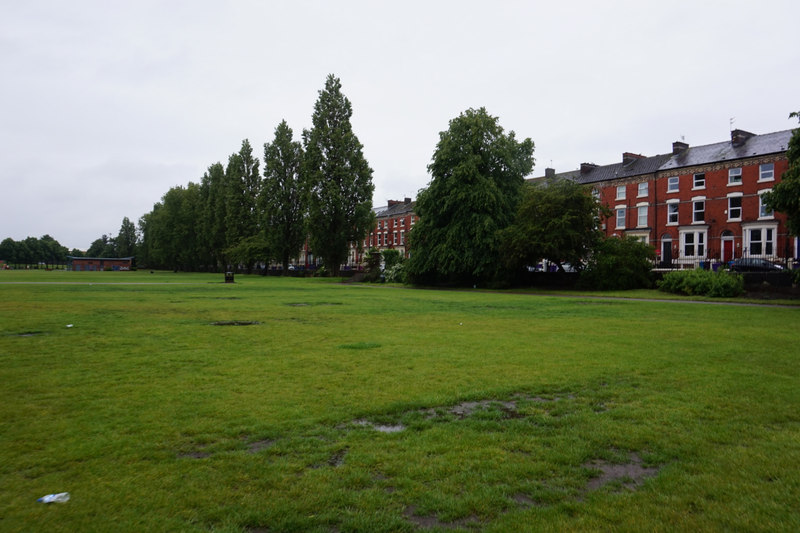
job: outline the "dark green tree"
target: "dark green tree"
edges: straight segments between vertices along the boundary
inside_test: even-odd
[[[312,128],[303,132],[304,155],[302,173],[308,185],[308,229],[310,245],[314,253],[322,259],[328,271],[336,276],[347,257],[349,243],[354,242],[360,246],[373,221],[372,198],[374,187],[372,180],[372,171],[362,152],[363,147],[354,133],[351,124],[352,108],[349,100],[342,94],[340,79],[329,75],[315,105],[312,117]]]
[[[230,156],[226,170],[227,199],[225,220],[226,232],[226,248],[230,249],[238,245],[244,239],[258,235],[260,224],[257,208],[257,199],[261,185],[261,179],[258,159],[253,157],[252,148],[249,141],[245,139],[239,152]],[[249,259],[244,263],[249,272],[252,267],[252,263],[257,259],[266,259],[262,257]]]
[[[5,238],[0,244],[0,259],[4,260],[7,265],[19,265],[19,244],[11,238]]]
[[[471,285],[485,282],[495,277],[500,261],[499,231],[512,224],[524,177],[532,171],[534,143],[528,138],[518,143],[513,130],[506,134],[496,118],[489,115],[484,108],[467,110],[451,121],[448,130],[442,132],[430,165],[431,182],[418,195],[416,209],[420,218],[409,236],[410,259],[404,264],[411,283]]]
[[[227,202],[227,191],[225,170],[222,164],[218,162],[210,166],[201,181],[201,188],[203,203],[203,209],[201,217],[201,223],[202,245],[206,255],[206,261],[212,270],[218,270],[227,266],[227,262],[224,251],[227,247],[226,234]]]
[[[782,175],[780,183],[776,184],[771,191],[765,194],[763,198],[766,205],[773,210],[787,215],[787,228],[790,235],[800,236],[800,128],[794,130],[788,145],[787,156],[789,167]],[[800,112],[792,112],[790,118],[800,118]]]
[[[264,144],[264,176],[263,187],[260,195],[266,238],[272,256],[281,262],[284,274],[288,273],[290,259],[297,257],[306,238],[304,201],[306,193],[301,173],[303,154],[301,143],[293,140],[293,133],[284,119],[276,128],[273,142]]]
[[[512,225],[501,232],[502,258],[509,270],[514,272],[545,259],[555,264],[563,271],[562,263],[569,263],[579,270],[603,236],[600,226],[601,216],[608,216],[607,212],[600,204],[582,185],[570,180],[551,180],[534,185],[526,185]]]
[[[128,217],[124,217],[116,240],[116,251],[119,257],[127,257],[134,256],[137,240],[136,226],[130,221]]]
[[[39,239],[39,244],[40,256],[39,261],[44,263],[49,267],[60,264],[65,264],[68,251],[66,247],[62,246],[59,242],[49,235],[46,234]]]
[[[115,239],[104,233],[101,237],[92,242],[86,253],[86,257],[102,257],[106,258],[117,257]]]

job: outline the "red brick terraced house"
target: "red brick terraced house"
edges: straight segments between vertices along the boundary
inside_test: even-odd
[[[387,206],[375,208],[376,218],[376,224],[362,244],[363,246],[362,254],[359,255],[354,244],[351,244],[350,257],[351,264],[355,265],[362,264],[364,259],[363,254],[371,248],[381,251],[389,249],[397,249],[403,258],[409,257],[406,245],[406,237],[418,218],[414,211],[415,203],[408,197],[403,200],[389,200]]]
[[[558,177],[572,179],[588,186],[613,213],[603,226],[606,235],[630,235],[654,246],[660,266],[666,268],[694,268],[698,266],[715,266],[743,256],[757,257],[788,264],[798,257],[798,239],[787,235],[785,215],[767,210],[761,197],[777,183],[788,166],[786,155],[791,130],[759,135],[736,129],[731,132],[731,140],[693,148],[683,142],[675,142],[671,153],[647,157],[628,152],[624,153],[621,162],[609,165],[582,164],[580,170],[556,174],[553,169],[546,169],[545,177]]]

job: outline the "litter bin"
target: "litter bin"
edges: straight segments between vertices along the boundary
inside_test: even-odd
[[[225,275],[225,283],[234,283],[234,273],[232,272],[226,272]]]

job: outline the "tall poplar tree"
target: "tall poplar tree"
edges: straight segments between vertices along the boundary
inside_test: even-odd
[[[237,245],[242,239],[254,236],[258,233],[259,225],[256,203],[261,179],[259,168],[259,160],[253,157],[252,148],[249,141],[245,139],[239,152],[231,155],[226,168],[227,201],[226,220],[226,243],[228,247]]]
[[[129,217],[124,217],[116,240],[116,252],[119,257],[127,257],[135,255],[135,249],[137,242],[136,226],[130,221]]]
[[[293,140],[293,131],[284,120],[276,128],[273,142],[264,144],[264,180],[260,198],[267,242],[272,256],[281,262],[284,274],[288,271],[289,261],[298,255],[305,239],[305,217],[304,200],[305,192],[300,170],[303,156],[301,143]]]
[[[355,242],[360,244],[368,231],[373,218],[372,207],[372,196],[374,189],[372,181],[372,171],[362,152],[363,147],[354,133],[350,121],[352,110],[349,100],[341,93],[341,81],[331,74],[327,77],[324,89],[320,91],[312,117],[312,129],[303,131],[304,157],[302,171],[308,184],[308,230],[310,244],[313,252],[322,258],[326,267],[334,276],[338,275],[340,266],[347,259],[349,243]]]
[[[226,267],[226,261],[224,253],[226,246],[226,220],[227,200],[226,179],[224,166],[218,162],[209,166],[201,181],[203,203],[204,201],[201,223],[202,240],[204,249],[210,263],[211,268],[215,270]]]

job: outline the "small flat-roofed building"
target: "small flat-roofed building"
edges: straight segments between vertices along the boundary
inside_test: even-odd
[[[124,271],[131,270],[133,264],[134,256],[121,258],[105,258],[83,257],[67,256],[68,262],[68,269],[75,271],[102,271],[106,270],[119,271]]]

